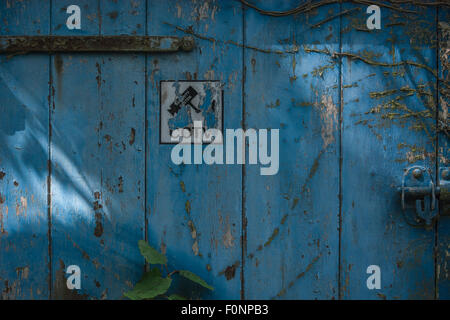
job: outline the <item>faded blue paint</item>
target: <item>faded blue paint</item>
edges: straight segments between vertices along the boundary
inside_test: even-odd
[[[58,54],[52,57],[52,126],[51,153],[53,170],[52,179],[52,280],[53,287],[52,298],[118,299],[122,297],[122,293],[140,278],[144,262],[137,247],[137,241],[144,238],[145,176],[144,151],[145,87],[145,59],[142,55],[128,54],[74,54]],[[77,1],[83,13],[81,33],[86,35],[135,34],[143,35],[145,31],[145,1],[136,1],[119,4],[113,1],[86,1]],[[80,266],[82,274],[82,288],[76,297],[65,289],[65,268],[72,264]],[[64,7],[74,2],[57,0],[52,4],[53,32],[58,35],[72,34],[65,26],[58,27],[62,22],[60,12],[65,12]],[[121,12],[120,23],[115,21],[120,17],[113,12]],[[101,24],[97,17],[102,15]]]
[[[245,127],[250,128],[280,128],[280,170],[276,176],[260,176],[258,168],[247,165],[245,179],[245,214],[247,222],[244,278],[245,282],[245,297],[251,299],[338,299],[338,290],[339,235],[338,230],[339,207],[338,188],[339,166],[338,149],[339,137],[338,128],[339,100],[338,87],[332,87],[339,82],[339,67],[335,66],[321,75],[313,72],[323,65],[330,65],[330,57],[304,52],[304,46],[335,51],[339,50],[339,19],[335,20],[319,28],[310,27],[326,18],[329,12],[338,13],[339,5],[332,5],[314,15],[309,16],[301,15],[282,18],[262,16],[253,10],[246,10],[244,16],[246,23],[246,46],[284,52],[267,54],[256,50],[245,50],[246,81],[245,86]],[[280,9],[277,1],[259,1],[262,8],[282,10],[295,7],[299,1],[288,1]]]
[[[48,128],[49,60],[48,55],[39,54],[9,58],[3,54],[0,58],[0,265],[0,299],[47,299],[49,294],[48,276],[49,272],[47,201],[47,192]],[[25,2],[0,1],[0,34],[5,35],[29,34],[34,35],[49,33],[49,4],[37,0]],[[27,23],[17,23],[20,21],[27,21]]]
[[[435,170],[434,145],[432,127],[435,120],[432,113],[417,117],[411,116],[411,112],[421,112],[428,110],[425,97],[417,94],[411,95],[399,89],[408,87],[416,89],[421,84],[425,84],[424,91],[434,92],[435,76],[426,70],[410,66],[400,67],[382,67],[344,58],[342,62],[343,85],[343,102],[342,147],[342,187],[341,281],[342,297],[348,299],[432,299],[434,295],[434,231],[409,226],[403,218],[399,195],[394,188],[401,185],[403,169],[415,164]],[[384,9],[382,30],[361,31],[353,27],[365,28],[365,20],[351,15],[343,18],[342,51],[364,56],[371,60],[393,63],[408,60],[426,64],[435,69],[436,64],[435,31],[435,8],[422,9],[421,15],[409,15]],[[365,275],[368,265],[379,265],[382,272],[382,285],[380,290],[367,290]],[[412,128],[418,123],[424,125],[423,129]],[[352,4],[345,4],[344,9],[353,8]],[[429,17],[423,21],[423,15]]]
[[[436,177],[436,166],[449,165],[448,138],[442,131],[436,139],[436,97],[440,94],[440,116],[448,117],[448,95],[437,91],[435,71],[448,82],[444,60],[437,60],[436,21],[449,22],[449,8],[401,6],[422,12],[418,17],[382,7],[382,30],[365,31],[366,5],[330,4],[307,13],[282,17],[268,17],[235,1],[84,0],[22,1],[0,1],[0,35],[193,35],[197,44],[193,51],[167,54],[69,53],[54,55],[34,54],[0,58],[0,290],[2,299],[47,298],[120,299],[141,276],[145,263],[138,251],[137,241],[144,238],[168,256],[169,269],[188,269],[198,274],[217,289],[211,293],[177,280],[175,292],[196,297],[226,299],[410,299],[450,299],[449,217],[441,217],[435,229],[412,228],[404,220],[397,191],[405,168],[415,164],[430,167]],[[280,170],[276,176],[260,176],[258,167],[233,165],[175,165],[170,161],[171,145],[160,144],[160,83],[164,80],[220,81],[224,89],[224,129],[249,128],[280,128]],[[81,266],[83,288],[76,293],[65,290],[65,268],[72,264]],[[212,107],[213,92],[208,89],[199,108],[208,128],[216,127],[218,119]],[[82,30],[66,30],[66,6],[77,3],[82,11]],[[368,265],[380,265],[382,289],[367,290]],[[298,6],[298,1],[254,1],[257,5],[266,10],[285,10]],[[182,106],[176,117],[169,121],[171,129],[192,125],[187,106]],[[369,60],[395,64],[401,61],[412,61],[430,67],[370,65]],[[339,17],[339,11],[352,10]],[[352,55],[365,57],[351,60]]]
[[[181,128],[185,128],[189,126],[189,125],[193,125],[189,114],[188,111],[189,106],[183,104],[178,112],[174,118],[168,120],[170,130],[172,131]]]
[[[216,101],[213,98],[212,87],[205,84],[203,87],[205,91],[205,96],[200,98],[199,104],[197,106],[193,106],[198,110],[192,110],[191,104],[181,104],[179,109],[174,117],[168,120],[168,126],[171,131],[176,129],[183,128],[194,127],[194,122],[191,116],[191,112],[197,112],[201,114],[204,118],[203,128],[206,130],[212,128],[217,128],[218,119],[217,118],[214,106]],[[178,81],[172,84],[175,88],[176,97],[180,101],[182,101],[181,94]]]
[[[171,55],[157,55],[148,57],[148,107],[147,200],[148,236],[149,242],[158,248],[167,252],[170,269],[179,268],[188,269],[200,275],[216,289],[212,294],[205,292],[193,293],[193,297],[203,293],[206,298],[223,298],[236,299],[240,298],[241,224],[241,174],[242,168],[238,166],[202,165],[187,165],[175,166],[170,159],[172,145],[159,145],[159,90],[160,80],[219,80],[225,84],[224,110],[226,115],[224,121],[224,128],[241,128],[242,110],[242,48],[229,44],[224,44],[223,40],[228,40],[230,32],[236,42],[242,43],[242,18],[241,7],[238,3],[230,1],[213,2],[159,1],[149,1],[148,28],[152,34],[162,34],[184,36],[183,32],[177,31],[176,26],[186,29],[192,26],[193,31],[206,37],[214,38],[218,42],[196,39],[196,48],[191,53],[181,52]]]

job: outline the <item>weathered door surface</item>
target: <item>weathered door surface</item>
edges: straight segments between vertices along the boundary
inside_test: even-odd
[[[160,36],[193,37],[194,50],[164,50],[172,52],[127,52],[113,48],[85,53],[73,48],[59,52],[3,52],[0,56],[0,290],[2,299],[119,299],[140,279],[146,267],[137,244],[142,238],[168,257],[168,269],[186,269],[198,274],[216,289],[211,291],[177,280],[176,289],[188,297],[210,299],[450,299],[450,205],[443,199],[450,183],[449,130],[450,7],[447,2],[423,1],[421,6],[404,1],[276,1],[74,0],[0,0],[0,49],[10,36]],[[244,156],[245,164],[174,163],[171,155],[175,144],[169,140],[175,129],[192,126],[198,116],[208,128],[270,130],[279,129],[279,147],[269,150],[280,155],[277,174],[261,175],[261,167]],[[419,183],[436,193],[435,209],[431,211],[432,194],[411,201],[410,183]],[[81,270],[81,289],[70,290],[66,283],[68,267],[76,265]],[[373,3],[380,7],[381,28],[368,29],[368,7]],[[74,4],[80,11],[79,29],[67,24]],[[400,190],[403,181],[407,193],[403,209]],[[368,279],[375,274],[380,282]]]

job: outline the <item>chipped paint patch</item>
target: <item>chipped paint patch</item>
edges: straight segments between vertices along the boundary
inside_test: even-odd
[[[195,256],[198,256],[199,254],[199,246],[197,236],[197,231],[194,224],[192,220],[189,220],[188,222],[188,226],[190,230],[191,236],[194,241],[194,242],[192,246],[192,250]]]
[[[28,279],[29,273],[30,272],[30,268],[27,266],[23,266],[25,267],[17,267],[16,270],[17,277],[20,279]]]
[[[319,110],[322,123],[321,124],[322,128],[321,130],[321,134],[323,142],[323,148],[325,149],[331,144],[335,141],[334,132],[336,127],[338,110],[337,106],[333,102],[332,96],[322,95],[320,103],[315,105]]]
[[[191,209],[191,204],[189,200],[186,200],[185,205],[185,210],[188,215],[190,215]]]
[[[224,275],[225,277],[228,281],[234,278],[236,273],[236,269],[239,267],[240,263],[240,261],[236,261],[233,265],[227,266],[225,269],[218,273],[219,276]]]
[[[234,246],[234,238],[231,231],[231,229],[228,225],[228,228],[224,235],[223,236],[223,243],[225,247],[226,248],[230,248]]]
[[[279,228],[278,227],[274,229],[271,236],[269,238],[264,244],[264,248],[265,247],[269,246],[274,239],[278,236],[279,232]]]

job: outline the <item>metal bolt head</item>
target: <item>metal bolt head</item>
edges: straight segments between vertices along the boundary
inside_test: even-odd
[[[194,38],[190,36],[186,36],[181,39],[181,46],[182,50],[186,51],[190,51],[194,48],[195,44]]]
[[[422,170],[418,168],[414,169],[412,172],[412,176],[413,174],[414,178],[418,179],[422,177]]]
[[[450,180],[450,170],[448,169],[444,169],[443,171],[442,169],[441,175],[442,179],[449,180]]]

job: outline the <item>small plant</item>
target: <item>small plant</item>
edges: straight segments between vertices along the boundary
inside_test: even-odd
[[[206,283],[202,278],[191,272],[186,270],[175,270],[167,273],[167,277],[163,277],[159,268],[155,267],[151,267],[150,271],[145,273],[141,280],[135,285],[133,289],[123,294],[130,299],[135,300],[162,298],[166,298],[170,300],[183,300],[187,299],[177,294],[173,294],[168,296],[165,295],[169,288],[172,282],[172,276],[177,274],[210,290],[214,290],[214,288]],[[145,240],[139,240],[138,245],[141,253],[147,262],[151,265],[158,265],[167,266],[167,260],[166,256],[162,254],[152,247]]]

